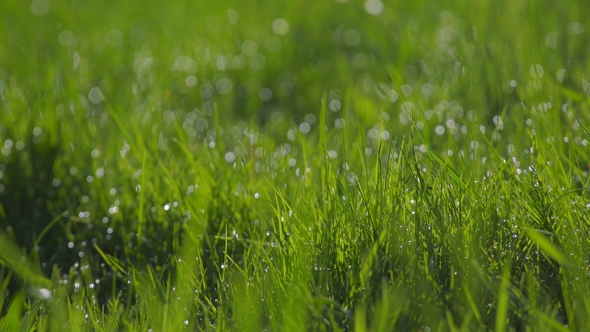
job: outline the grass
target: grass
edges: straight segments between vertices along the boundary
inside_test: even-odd
[[[259,330],[367,331],[584,330],[590,323],[589,229],[590,103],[588,46],[590,22],[584,14],[585,1],[570,1],[567,6],[549,1],[494,1],[386,2],[378,16],[380,2],[242,2],[101,2],[36,0],[31,3],[14,1],[0,3],[0,143],[0,330],[142,331]]]

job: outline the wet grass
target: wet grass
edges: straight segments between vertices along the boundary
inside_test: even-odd
[[[399,2],[305,2],[208,3],[173,1],[166,4],[36,0],[0,3],[0,151],[0,330],[143,331],[255,330],[328,331],[584,330],[590,324],[589,189],[590,148],[589,21],[582,1],[571,1],[567,6],[549,1]]]

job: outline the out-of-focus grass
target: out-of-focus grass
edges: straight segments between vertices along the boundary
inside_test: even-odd
[[[547,330],[582,329],[589,324],[588,260],[590,107],[587,46],[590,41],[584,1],[571,1],[567,6],[549,1],[399,2],[240,2],[101,2],[36,0],[31,3],[11,1],[0,4],[0,241],[0,330],[292,330]]]

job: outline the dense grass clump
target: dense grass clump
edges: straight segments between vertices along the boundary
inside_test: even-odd
[[[0,330],[140,331],[261,330],[314,331],[583,330],[590,325],[590,83],[590,24],[585,1],[570,1],[567,5],[551,1],[346,1],[167,1],[3,1],[0,9]]]

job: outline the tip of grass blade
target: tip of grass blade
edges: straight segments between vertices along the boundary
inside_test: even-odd
[[[17,275],[24,280],[25,283],[29,285],[46,288],[51,288],[52,282],[37,272],[35,270],[27,260],[22,257],[20,249],[4,234],[0,232],[0,264],[4,264],[10,268]]]
[[[538,245],[542,252],[543,252],[552,259],[557,262],[561,264],[567,262],[567,258],[561,251],[536,229],[527,229],[526,232],[529,238],[537,245]]]

